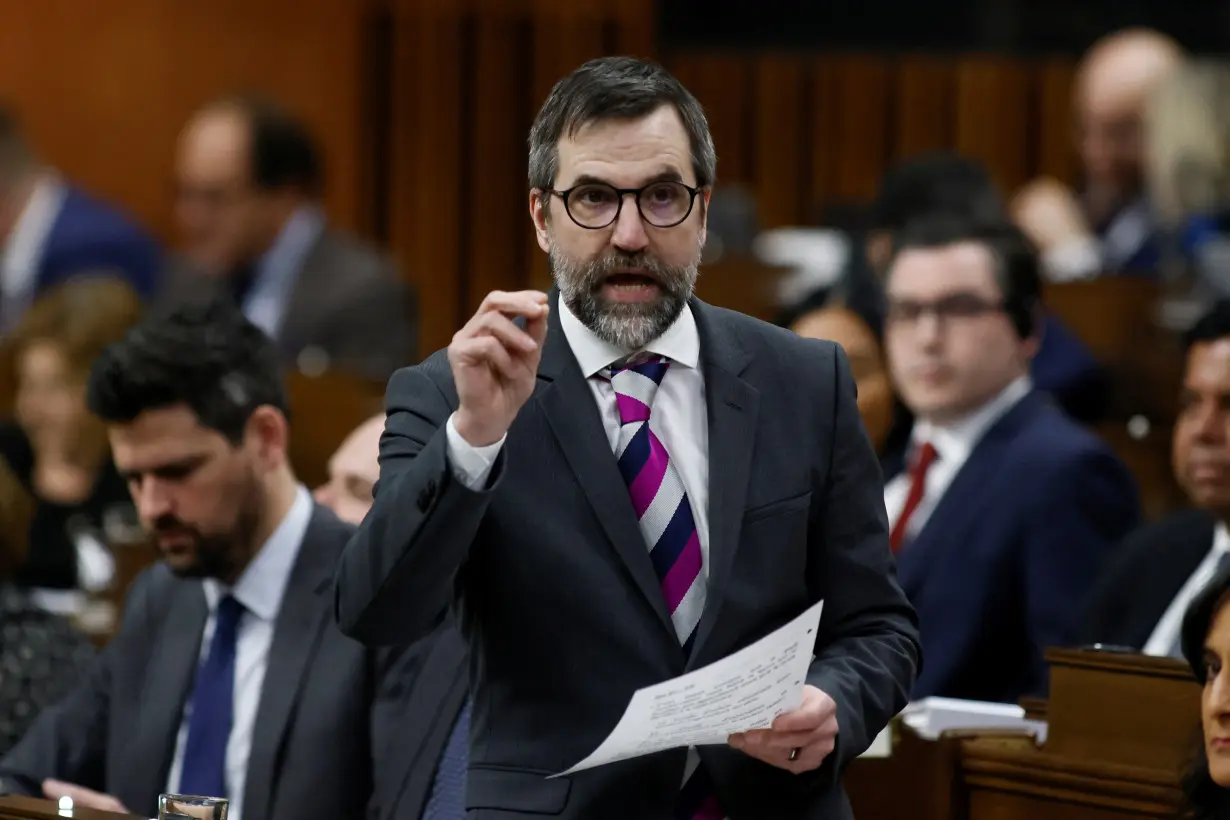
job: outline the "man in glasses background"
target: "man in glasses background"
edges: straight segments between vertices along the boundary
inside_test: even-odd
[[[900,396],[915,417],[904,471],[887,482],[884,496],[902,584],[918,612],[926,663],[913,693],[916,698],[934,695],[1015,703],[1022,695],[1043,694],[1046,683],[1045,649],[1071,644],[1102,560],[1138,520],[1137,492],[1128,472],[1105,443],[1075,423],[1031,383],[1029,362],[1038,350],[1042,317],[1038,260],[1030,245],[1013,226],[954,215],[918,219],[899,234],[887,274],[885,339],[891,374]]]
[[[836,344],[804,338],[693,298],[717,158],[701,106],[675,78],[656,65],[624,57],[589,62],[555,86],[530,130],[529,209],[539,245],[550,256],[555,292],[491,293],[448,348],[390,380],[375,502],[338,568],[338,616],[344,631],[365,642],[402,642],[423,636],[452,602],[469,648],[472,700],[466,805],[472,818],[677,818],[770,817],[786,820],[850,818],[840,773],[904,704],[920,661],[913,613],[893,574],[878,461],[861,424],[849,364]],[[674,750],[547,780],[587,756],[614,727],[635,690],[726,657],[824,599],[824,609],[800,708],[779,717],[773,728],[731,738],[730,745]]]

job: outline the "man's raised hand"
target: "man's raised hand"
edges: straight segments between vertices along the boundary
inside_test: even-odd
[[[480,447],[498,442],[508,430],[520,409],[532,394],[547,328],[548,303],[546,294],[538,291],[501,292],[495,291],[487,295],[473,317],[454,336],[447,352],[459,398],[459,407],[454,420],[458,432],[471,446]],[[519,317],[525,318],[525,329],[518,327],[513,321]]]

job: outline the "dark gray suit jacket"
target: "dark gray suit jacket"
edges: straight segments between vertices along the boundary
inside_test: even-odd
[[[400,650],[371,651],[341,634],[333,623],[331,579],[339,554],[354,529],[318,505],[315,510],[288,585],[276,625],[256,719],[242,805],[245,820],[301,820],[307,816],[354,820],[377,815],[399,786],[389,753],[397,728],[393,719],[413,680],[414,656]],[[41,795],[40,781],[50,776],[114,795],[131,810],[147,817],[157,815],[157,796],[164,792],[184,704],[192,687],[207,608],[201,581],[176,578],[160,563],[140,575],[127,597],[122,628],[100,657],[87,679],[65,700],[45,712],[18,745],[0,761],[0,775],[10,792]]]
[[[370,245],[341,232],[325,229],[305,258],[291,291],[277,343],[286,362],[294,367],[305,350],[326,356],[329,367],[384,382],[397,369],[417,361],[418,303],[416,290],[403,280],[393,264]],[[225,292],[226,281],[202,274],[181,258],[173,261],[166,272],[157,304],[164,310],[189,302],[212,299]]]
[[[421,653],[421,664],[413,686],[405,700],[399,720],[395,750],[391,752],[389,763],[400,771],[398,792],[393,801],[385,805],[380,820],[419,820],[431,794],[440,760],[469,693],[467,654],[465,642],[450,619],[415,649]]]
[[[668,818],[683,778],[685,751],[675,749],[547,781],[591,752],[617,722],[634,691],[725,657],[786,623],[819,599],[826,600],[808,682],[830,694],[838,705],[838,747],[820,770],[798,777],[721,746],[700,749],[726,813],[734,820],[850,817],[839,772],[905,704],[921,658],[914,613],[895,578],[878,463],[862,427],[849,366],[838,345],[806,339],[736,313],[692,301],[700,334],[709,428],[709,594],[692,654],[686,657],[677,640],[631,503],[590,390],[552,311],[535,394],[518,414],[484,491],[471,491],[453,477],[447,457],[446,421],[459,402],[444,353],[394,375],[388,388],[388,426],[381,442],[381,475],[374,506],[339,564],[338,615],[343,631],[370,643],[405,641],[431,630],[450,600],[457,600],[461,630],[469,645],[473,709],[467,803],[473,818]]]

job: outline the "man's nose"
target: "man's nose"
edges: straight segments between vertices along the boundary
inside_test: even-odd
[[[154,521],[167,514],[173,512],[172,498],[166,483],[156,478],[147,477],[143,479],[133,495],[140,517],[147,522]]]
[[[643,250],[648,245],[648,236],[634,195],[629,194],[624,197],[614,228],[610,243],[622,250],[636,252]]]

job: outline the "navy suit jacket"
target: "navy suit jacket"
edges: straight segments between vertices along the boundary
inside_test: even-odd
[[[80,272],[114,268],[145,300],[151,298],[155,291],[161,265],[161,251],[156,241],[141,227],[121,211],[75,187],[70,187],[49,234],[40,263],[34,287],[34,297]]]
[[[902,547],[899,557],[899,579],[918,614],[926,661],[914,687],[913,697],[942,696],[1006,702],[1046,692],[1047,670],[1042,654],[1048,647],[1074,644],[1087,601],[1105,557],[1139,521],[1138,494],[1130,473],[1104,442],[1070,420],[1043,394],[1034,390],[989,429],[960,470],[916,537]]]

